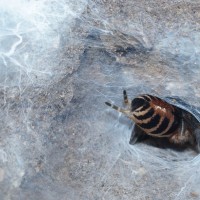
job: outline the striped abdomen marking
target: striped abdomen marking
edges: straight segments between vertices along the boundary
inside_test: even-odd
[[[173,106],[158,98],[154,96],[148,95],[141,95],[132,101],[132,109],[135,123],[148,134],[157,137],[166,137],[168,136],[175,131],[176,131],[179,125],[179,118],[177,114],[177,112]]]

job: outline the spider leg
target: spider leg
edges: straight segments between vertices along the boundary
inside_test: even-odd
[[[183,119],[181,121],[181,126],[180,135],[182,136],[183,135],[185,130],[185,126],[183,125],[185,125]]]
[[[129,106],[130,107],[131,106],[131,102],[128,98],[126,90],[124,90],[123,93],[124,104]]]
[[[198,127],[195,131],[194,135],[195,135],[196,149],[199,154],[200,152],[200,130]]]
[[[125,114],[127,116],[132,119],[132,116],[130,111],[128,110],[123,109],[115,105],[108,102],[105,102],[105,104],[116,110],[121,113]]]
[[[190,131],[187,127],[183,119],[182,118],[181,124],[178,130],[174,132],[176,133],[172,134],[173,135],[169,137],[169,140],[171,143],[178,144],[182,145],[187,143],[194,144],[194,138],[193,133],[192,135]]]
[[[129,143],[129,144],[133,145],[137,142],[140,142],[149,138],[150,136],[148,135],[141,129],[136,125],[134,125],[134,127],[132,131],[131,137]]]

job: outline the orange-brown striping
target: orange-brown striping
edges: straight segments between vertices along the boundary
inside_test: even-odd
[[[169,110],[173,110],[174,112],[174,107],[168,103],[156,97],[153,97],[155,98],[150,101],[155,105],[160,106],[160,107],[165,108]]]
[[[167,103],[160,99],[156,98],[155,97],[152,101],[151,99],[150,105],[154,110],[157,114],[160,114],[160,116],[164,116],[163,115],[167,117],[169,119],[173,117],[174,107],[171,105]]]
[[[146,133],[153,136],[158,137],[169,137],[173,135],[174,133],[178,128],[179,124],[179,120],[177,111],[175,107],[169,104],[163,100],[157,97],[151,95],[145,94],[143,94],[134,99],[132,102],[136,99],[138,100],[134,102],[137,103],[139,108],[136,107],[134,112],[133,110],[133,121]],[[139,102],[138,99],[142,99]]]
[[[148,95],[142,95],[141,98],[147,99],[147,100],[149,103],[149,107],[153,109],[154,111],[152,117],[145,120],[142,120],[142,124],[145,123],[149,123],[149,126],[151,126],[150,124],[152,123],[151,119],[152,119],[156,116],[160,116],[160,117],[159,121],[150,128],[147,128],[141,127],[146,133],[151,134],[154,132],[153,135],[158,136],[164,135],[168,133],[174,125],[176,118],[175,120],[174,111],[175,111],[174,107],[170,105],[164,101],[154,96]],[[166,118],[168,119],[168,123],[167,127],[160,132],[157,132],[156,134],[156,130],[161,129],[163,129],[160,127],[163,127],[163,122]]]
[[[171,105],[156,97],[154,97],[150,103],[151,107],[154,108],[155,113],[160,115],[161,117],[165,117],[169,119],[169,123],[166,129],[161,133],[160,134],[162,135],[168,133],[168,132],[172,126],[175,121],[176,120],[173,112],[174,112],[174,107]],[[161,123],[160,123],[158,127],[159,127]]]

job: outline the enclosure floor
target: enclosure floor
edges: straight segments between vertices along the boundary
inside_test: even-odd
[[[162,97],[169,96],[177,96],[198,107],[200,95],[200,5],[199,1],[171,0],[114,0],[110,1],[104,0],[49,0],[33,1],[13,0],[0,0],[0,9],[0,106],[0,200],[119,200],[123,199],[132,200],[177,200],[200,199],[200,157],[191,147],[178,151],[167,146],[153,145],[143,142],[130,146],[129,141],[133,126],[132,122],[124,116],[106,106],[104,102],[108,101],[123,107],[123,90],[126,89],[131,100],[139,94],[146,93]]]

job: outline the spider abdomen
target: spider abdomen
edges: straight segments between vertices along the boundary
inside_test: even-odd
[[[133,100],[131,105],[135,123],[146,133],[155,137],[167,137],[171,136],[171,134],[177,130],[180,124],[180,119],[179,114],[177,110],[174,106],[170,105],[164,101],[157,97],[156,97],[149,95],[142,95],[140,96],[139,96]]]

